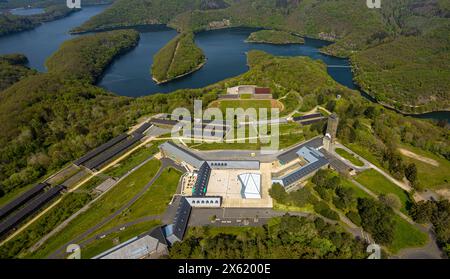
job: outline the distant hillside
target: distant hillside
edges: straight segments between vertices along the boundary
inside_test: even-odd
[[[27,16],[20,16],[9,14],[4,14],[0,13],[0,36],[22,31],[29,30],[34,28],[40,25],[41,23],[58,19],[67,16],[72,13],[77,11],[68,8],[64,5],[57,4],[45,7],[45,13]]]
[[[395,22],[397,30],[397,35],[372,48],[360,51],[352,56],[352,61],[354,65],[355,81],[368,93],[382,102],[404,112],[417,113],[436,110],[450,110],[450,57],[449,53],[450,43],[450,21],[447,1],[433,0],[398,0],[390,5],[397,4],[391,10],[391,22]],[[385,10],[385,16],[389,15]]]
[[[292,34],[289,32],[284,31],[268,30],[263,30],[251,33],[246,42],[257,43],[281,44],[302,44],[304,43],[304,39],[302,37],[296,36]]]
[[[289,0],[241,0],[237,1],[199,0],[117,0],[111,7],[101,14],[94,17],[75,30],[77,32],[106,29],[116,27],[149,24],[168,24],[179,30],[190,30],[194,31],[212,29],[219,25],[224,20],[229,20],[230,24],[225,27],[234,26],[265,27],[275,29],[287,30],[300,33],[304,35],[331,40],[342,41],[334,49],[330,48],[330,52],[341,55],[349,54],[349,50],[364,48],[366,39],[375,33],[385,30],[385,23],[380,12],[368,9],[364,1],[356,0],[338,0],[334,1],[316,0],[309,1]]]

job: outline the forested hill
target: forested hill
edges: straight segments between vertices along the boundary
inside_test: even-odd
[[[369,9],[363,0],[312,0],[308,1],[292,0],[231,0],[226,2],[217,0],[117,0],[109,9],[91,19],[75,30],[76,32],[146,24],[166,24],[180,31],[197,31],[240,26],[257,27],[289,31],[311,37],[333,41],[334,43],[321,50],[332,55],[352,58],[356,81],[367,93],[386,105],[407,113],[417,113],[450,109],[450,82],[448,78],[450,70],[449,42],[450,32],[450,5],[448,0],[397,0],[383,1],[382,9]]]
[[[28,60],[26,56],[19,54],[12,54],[8,55],[0,55],[0,92],[5,89],[17,82],[25,77],[35,73],[36,72],[26,67]]]
[[[6,13],[4,14],[0,13],[0,36],[22,31],[28,30],[36,27],[43,22],[55,20],[68,15],[76,11],[71,9],[68,9],[65,5],[55,5],[46,7],[44,14],[39,14],[27,16],[19,16]]]
[[[44,22],[52,21],[69,15],[78,10],[76,10],[67,8],[65,1],[59,0],[11,0],[7,1],[0,1],[0,36],[28,30],[35,28]],[[13,15],[7,10],[17,8],[21,8],[26,7],[43,8],[45,13],[25,16]],[[83,6],[102,4],[109,4],[116,0],[83,0]]]
[[[91,84],[95,79],[116,56],[135,45],[139,36],[136,31],[122,30],[80,37],[65,43],[62,47],[47,63],[50,72],[43,74],[38,74],[27,77],[0,93],[0,121],[1,125],[0,142],[0,195],[11,193],[34,182],[49,171],[56,170],[64,164],[126,129],[131,123],[133,113],[129,111],[130,99],[113,95]]]
[[[148,24],[167,24],[183,31],[190,30],[196,31],[215,28],[235,26],[263,27],[288,30],[313,37],[335,40],[343,40],[338,49],[333,50],[335,54],[347,55],[350,50],[364,48],[368,37],[373,34],[387,29],[382,15],[379,11],[368,9],[364,0],[339,0],[333,1],[315,0],[309,1],[287,0],[249,0],[227,1],[228,5],[220,4],[225,1],[213,0],[117,0],[111,7],[104,12],[92,18],[74,31],[79,32],[106,29],[115,27]]]

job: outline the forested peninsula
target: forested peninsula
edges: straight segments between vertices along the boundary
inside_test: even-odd
[[[216,0],[117,0],[111,7],[74,30],[80,32],[130,26],[153,24],[165,24],[180,31],[199,31],[233,27],[253,27],[287,31],[303,36],[327,40],[333,43],[321,49],[325,54],[351,58],[356,82],[363,90],[383,104],[405,113],[418,113],[449,109],[449,95],[448,76],[450,61],[448,54],[450,14],[450,7],[445,0],[428,1],[424,0],[398,0],[386,1],[381,9],[368,9],[365,1],[353,0],[326,1],[322,0],[302,1],[291,1],[287,0],[271,1],[244,0],[227,2]],[[399,47],[406,51],[398,51]]]
[[[191,73],[201,68],[206,63],[206,59],[203,52],[195,43],[193,33],[182,33],[173,39],[154,56],[154,62],[152,66],[151,73],[154,80],[159,84],[168,82]]]

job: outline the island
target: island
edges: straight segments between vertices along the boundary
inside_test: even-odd
[[[206,58],[202,50],[194,43],[194,34],[189,32],[187,33],[183,33],[179,35],[172,40],[157,53],[154,57],[154,62],[151,69],[152,79],[159,84],[162,84],[189,74],[199,70],[206,62]]]
[[[304,40],[303,38],[286,31],[268,30],[263,30],[251,33],[246,42],[251,43],[264,43],[281,45],[288,44],[304,44]]]

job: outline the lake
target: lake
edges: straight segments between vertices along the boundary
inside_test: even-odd
[[[341,59],[321,54],[318,49],[330,43],[323,41],[306,38],[305,45],[278,45],[245,43],[245,39],[256,29],[240,28],[226,29],[197,33],[196,42],[203,50],[208,60],[204,67],[192,74],[162,85],[158,85],[151,79],[150,70],[155,53],[177,35],[176,31],[162,26],[152,26],[154,27],[138,28],[141,34],[140,42],[137,47],[115,60],[105,72],[98,85],[116,94],[133,97],[143,96],[158,93],[166,93],[185,88],[200,88],[225,79],[242,74],[248,70],[246,63],[246,52],[257,49],[279,56],[307,56],[313,59],[319,59],[328,65],[328,73],[338,82],[352,89],[357,89],[353,82],[353,76],[347,59]],[[45,23],[32,30],[0,37],[0,54],[15,53],[23,53],[29,58],[29,66],[42,72],[46,72],[45,60],[65,41],[74,37],[67,32],[104,10],[106,5],[86,7],[67,17],[54,21]],[[445,119],[450,123],[450,112],[434,112],[417,116],[421,118]]]
[[[9,10],[10,13],[14,15],[19,15],[23,16],[34,15],[45,13],[45,9],[41,8],[17,8]]]
[[[242,28],[225,29],[198,33],[196,37],[196,43],[204,52],[207,58],[207,63],[199,70],[189,75],[162,85],[158,85],[151,79],[150,70],[153,61],[153,57],[157,52],[161,48],[177,34],[173,29],[159,27],[159,31],[151,30],[141,30],[141,39],[139,45],[133,50],[116,60],[106,72],[99,85],[111,91],[122,95],[136,97],[156,93],[165,93],[184,88],[200,88],[225,79],[242,74],[248,70],[246,63],[246,53],[251,50],[262,50],[278,56],[308,56],[314,59],[319,59],[330,65],[329,74],[337,81],[355,90],[352,80],[352,74],[347,60],[331,57],[319,53],[319,48],[328,44],[327,42],[307,38],[305,45],[278,45],[245,43],[246,38],[256,29]]]
[[[15,53],[21,53],[26,55],[29,60],[29,66],[42,72],[46,71],[44,64],[46,59],[54,52],[57,50],[61,43],[74,37],[69,34],[70,29],[78,26],[85,21],[104,10],[107,6],[92,6],[84,8],[80,11],[71,14],[71,15],[58,20],[44,23],[36,28],[31,30],[0,37],[0,54]]]

